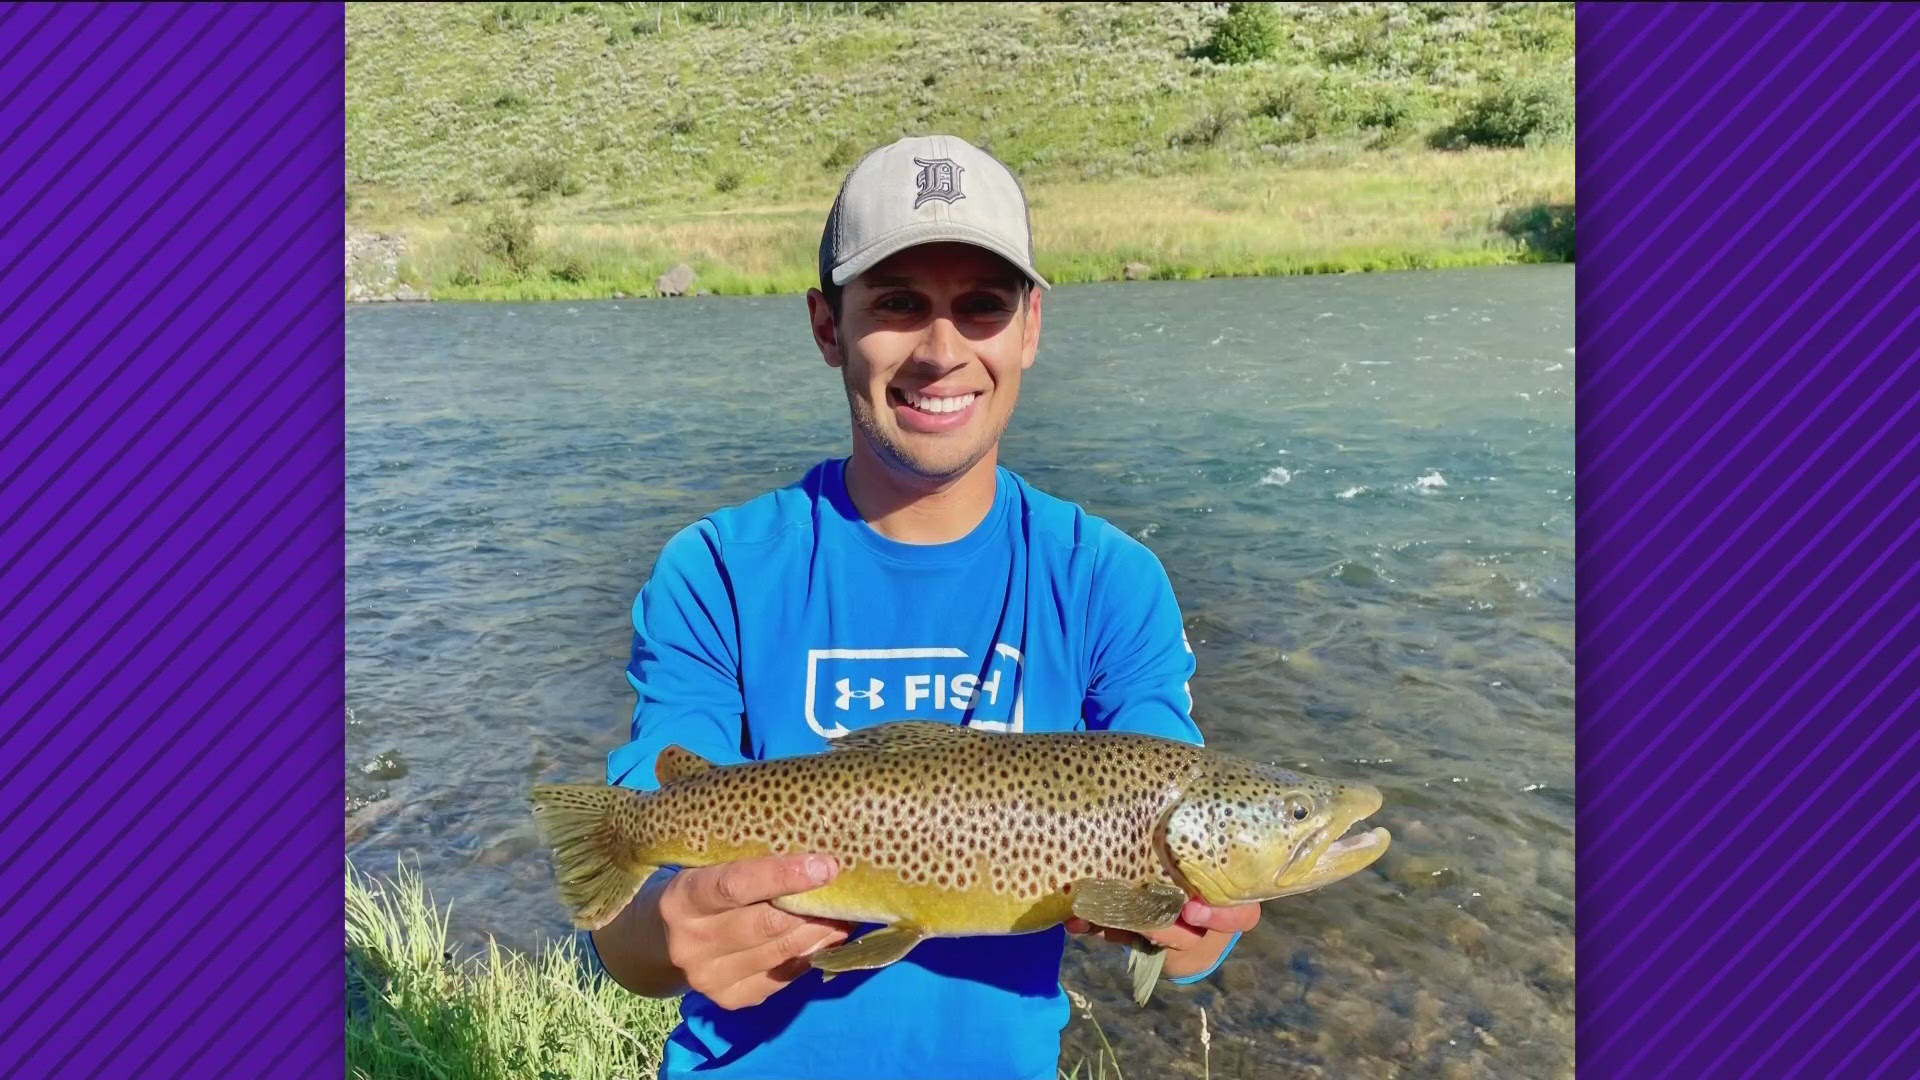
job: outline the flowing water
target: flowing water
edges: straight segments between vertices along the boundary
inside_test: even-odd
[[[1148,1010],[1133,1007],[1117,949],[1071,944],[1062,978],[1089,1003],[1066,1033],[1067,1063],[1112,1049],[1127,1075],[1297,1076],[1558,1076],[1573,1072],[1573,274],[1568,266],[1354,276],[1060,287],[1047,296],[1042,349],[1003,447],[1003,463],[1142,539],[1169,570],[1196,654],[1195,713],[1212,746],[1379,785],[1395,846],[1372,869],[1318,893],[1276,901],[1215,977],[1195,987],[1162,986]],[[399,855],[415,862],[463,939],[531,948],[567,929],[524,799],[531,783],[601,778],[605,753],[626,738],[629,607],[664,540],[699,515],[787,483],[848,446],[845,399],[809,342],[801,299],[782,297],[355,308],[348,313],[348,851],[361,870],[390,873]]]

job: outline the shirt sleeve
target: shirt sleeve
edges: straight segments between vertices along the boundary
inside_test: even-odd
[[[635,601],[632,614],[635,631],[627,678],[637,697],[629,741],[608,755],[608,784],[647,790],[657,788],[653,761],[667,745],[678,745],[720,765],[743,762],[744,703],[739,672],[739,646],[732,580],[727,574],[717,532],[711,522],[705,519],[677,533],[662,550],[652,574]]]
[[[1196,667],[1170,581],[1158,558],[1141,543],[1109,526],[1108,538],[1097,555],[1089,612],[1091,673],[1082,712],[1088,728],[1133,731],[1202,744],[1202,735],[1191,717],[1192,701],[1187,685]]]

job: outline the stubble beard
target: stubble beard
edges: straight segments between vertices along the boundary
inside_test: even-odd
[[[842,367],[842,380],[855,430],[884,466],[907,473],[922,480],[938,484],[949,483],[966,475],[985,458],[998,441],[1006,426],[1003,421],[1000,429],[983,438],[956,467],[941,468],[910,453],[891,432],[880,425],[873,403],[859,393],[848,367]]]

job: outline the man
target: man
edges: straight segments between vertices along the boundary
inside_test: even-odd
[[[869,154],[847,175],[821,238],[820,288],[807,295],[813,338],[827,364],[840,372],[854,421],[851,457],[820,463],[798,484],[704,518],[669,541],[634,609],[636,636],[628,677],[638,697],[631,742],[609,755],[610,783],[652,788],[655,755],[675,743],[720,763],[820,752],[850,729],[898,719],[937,720],[996,730],[1127,729],[1198,742],[1186,685],[1194,665],[1167,576],[1151,552],[1107,523],[1035,490],[997,463],[998,445],[1038,349],[1045,282],[1033,268],[1027,206],[1019,183],[1000,162],[957,137],[907,138]],[[1058,980],[1064,933],[924,941],[900,963],[823,982],[805,957],[844,940],[855,927],[782,913],[768,901],[828,882],[838,870],[829,856],[797,854],[659,874],[592,942],[605,971],[633,992],[686,995],[662,1076],[1052,1079],[1068,1008]],[[1190,981],[1210,973],[1238,933],[1258,921],[1258,905],[1219,909],[1193,901],[1178,924],[1153,936],[1168,949],[1165,977]]]

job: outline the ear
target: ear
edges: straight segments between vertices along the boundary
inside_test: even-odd
[[[1042,299],[1043,291],[1036,286],[1028,286],[1028,310],[1023,344],[1021,365],[1023,370],[1031,367],[1037,357],[1037,348],[1042,320]]]
[[[844,359],[839,348],[837,328],[831,306],[818,288],[808,290],[807,297],[808,310],[813,338],[827,366],[838,368],[843,365]]]

